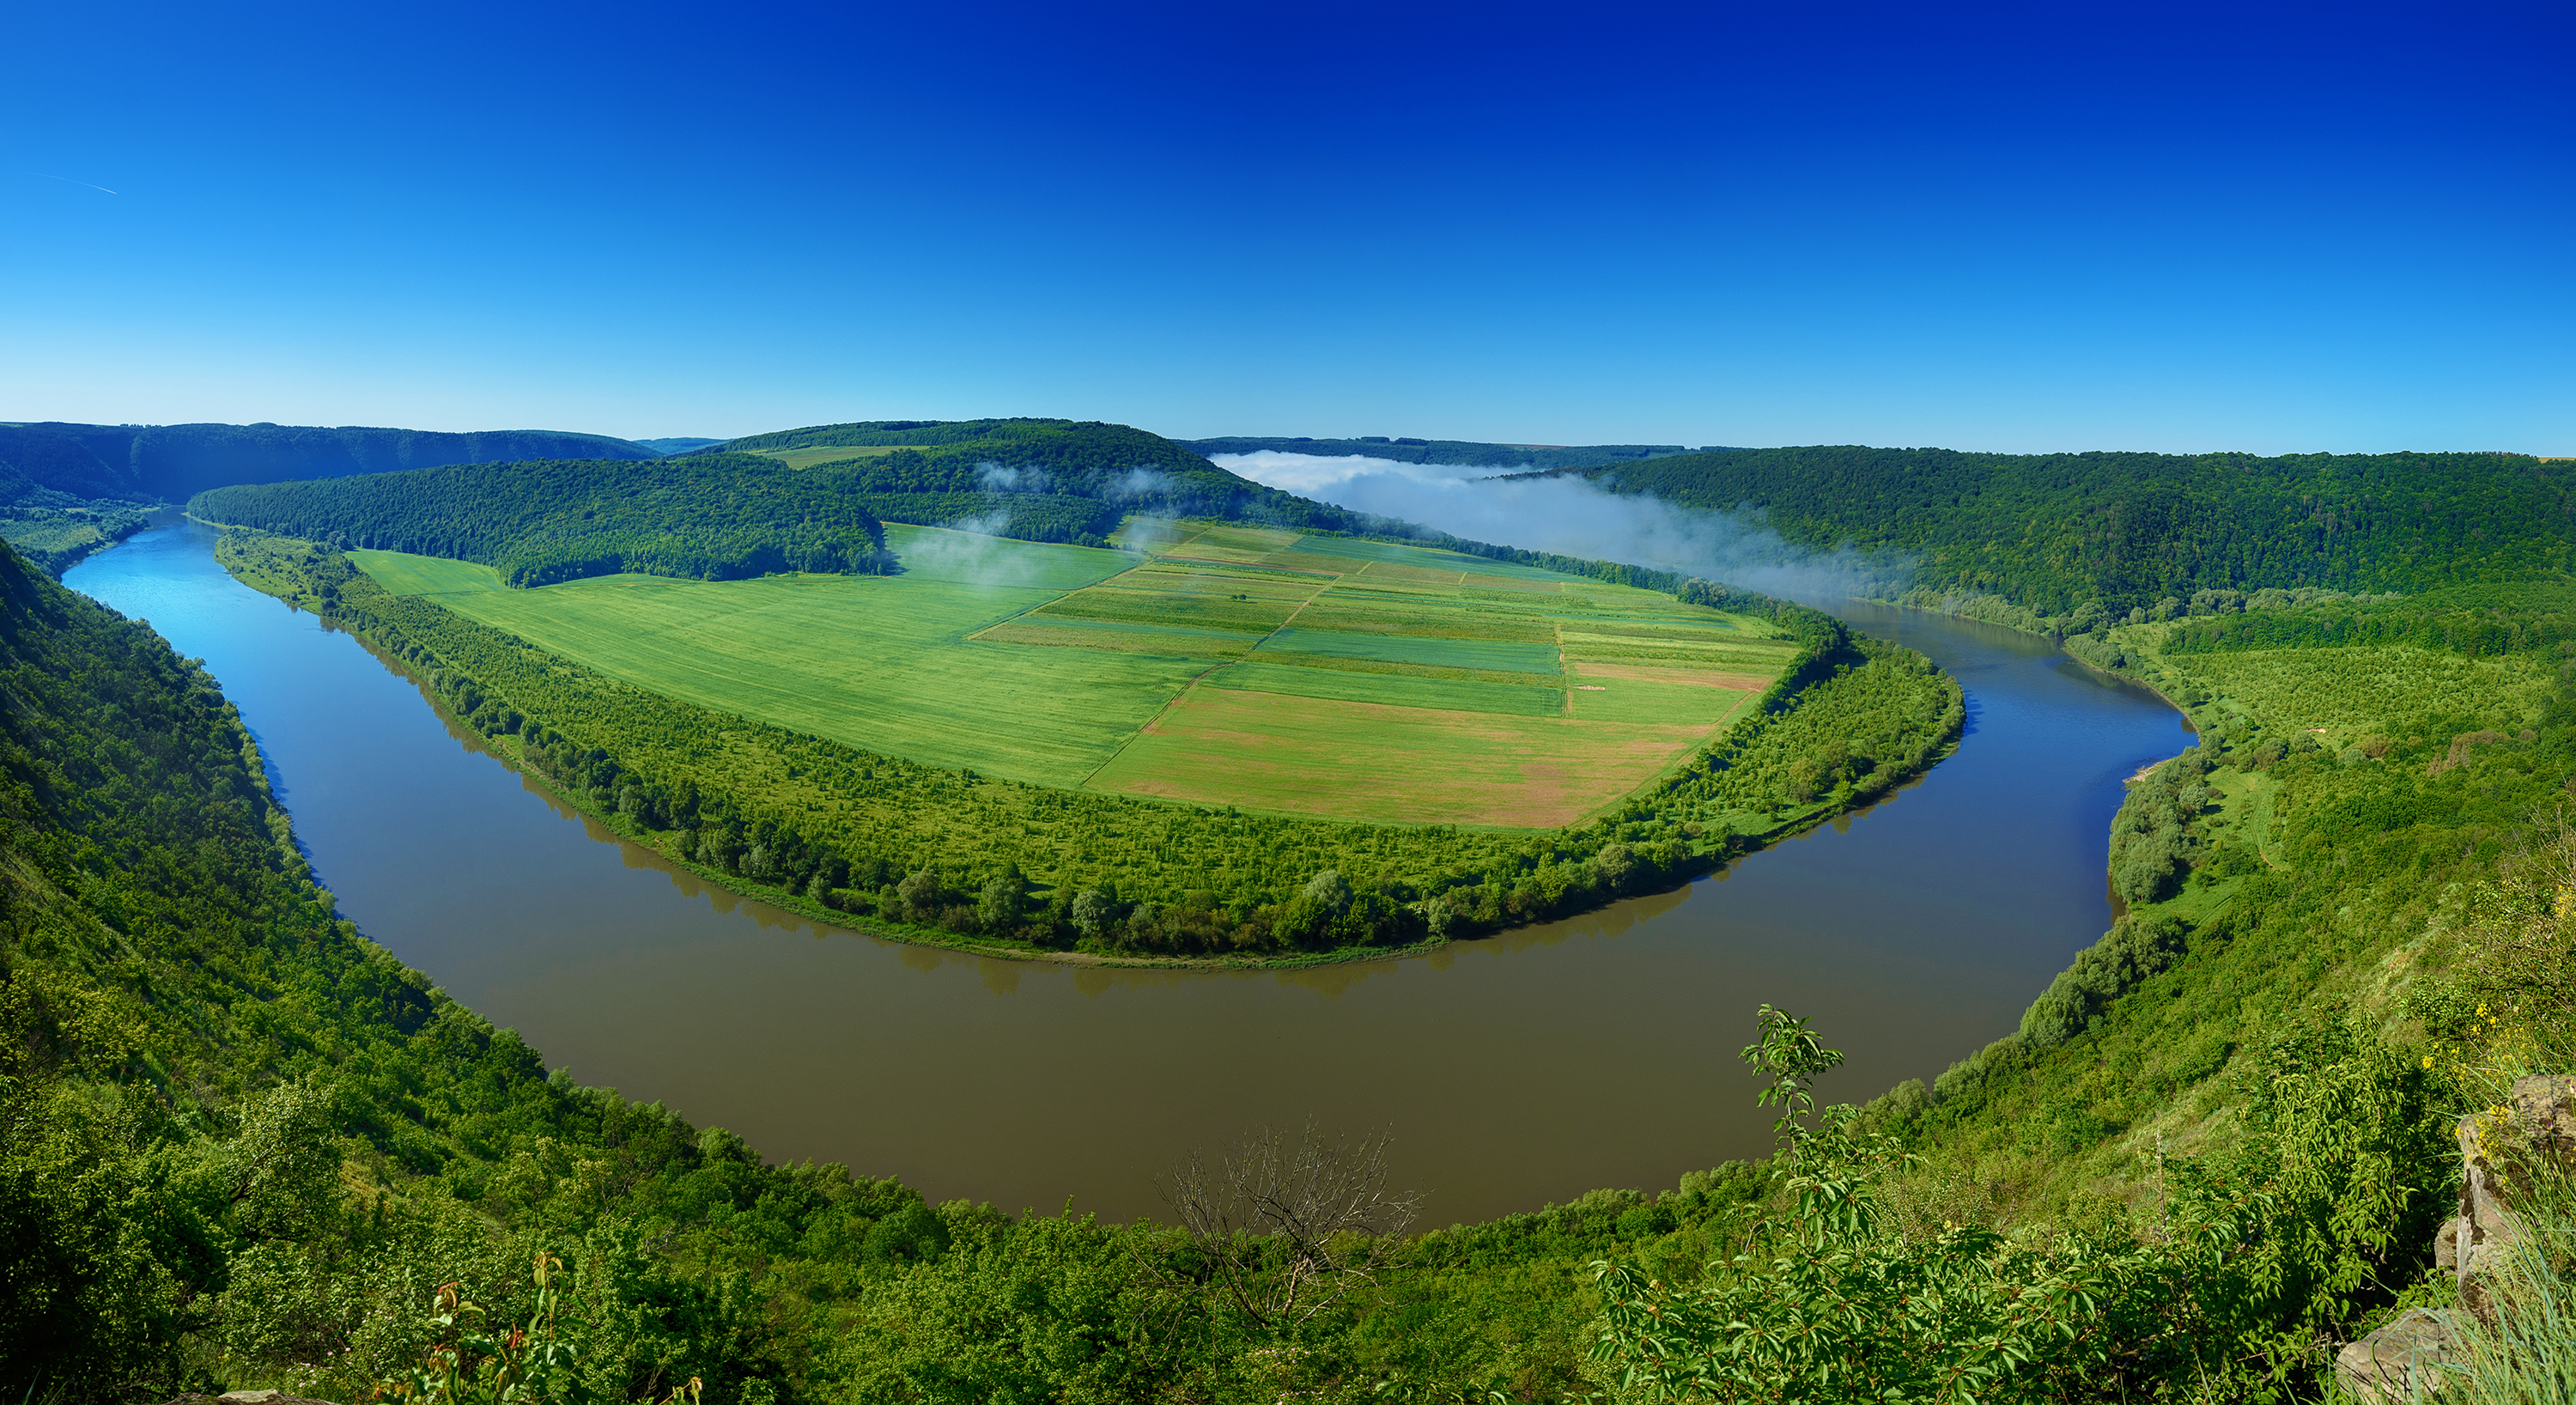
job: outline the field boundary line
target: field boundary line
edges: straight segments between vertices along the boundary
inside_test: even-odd
[[[1190,682],[1172,696],[1154,715],[1138,725],[1118,747],[1076,785],[1074,789],[1087,789],[1100,773],[1113,764],[1139,738],[1144,735],[1166,715],[1181,705],[1207,677],[1243,660],[1230,659],[1217,661],[1191,678]],[[1283,632],[1305,608],[1340,581],[1341,574],[1331,576],[1269,633],[1262,635],[1245,653],[1247,659],[1265,642]]]

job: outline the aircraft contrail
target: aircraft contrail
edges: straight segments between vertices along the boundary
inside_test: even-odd
[[[67,183],[78,184],[113,195],[119,193],[103,186],[98,186],[92,183],[40,173],[26,173],[48,179],[53,179]]]

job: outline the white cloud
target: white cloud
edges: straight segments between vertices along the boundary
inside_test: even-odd
[[[1806,599],[1893,595],[1911,575],[1911,560],[1866,557],[1846,547],[1822,554],[1793,546],[1749,515],[1685,508],[1650,496],[1618,494],[1575,477],[1507,478],[1515,469],[1407,463],[1377,458],[1262,452],[1217,456],[1213,461],[1253,481],[1362,512],[1419,523],[1466,539],[1676,570],[1766,593]]]

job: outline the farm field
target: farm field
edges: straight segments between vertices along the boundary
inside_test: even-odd
[[[898,446],[874,446],[852,447],[825,446],[778,450],[751,450],[799,469],[823,463],[882,456],[893,452]]]
[[[1706,733],[1693,726],[1587,723],[1566,717],[1529,718],[1202,687],[1157,720],[1094,781],[1101,788],[1199,803],[1397,822],[1542,827],[1566,824],[1652,778]]]
[[[352,548],[345,554],[390,593],[403,596],[433,595],[473,591],[497,591],[505,589],[495,569],[469,562],[390,551]]]
[[[1167,524],[1126,537],[1130,550],[1086,549],[887,524],[887,543],[905,564],[900,576],[780,576],[720,583],[629,575],[506,591],[487,567],[373,550],[349,555],[389,591],[423,597],[624,680],[685,700],[929,764],[966,767],[1001,778],[1338,819],[1554,827],[1614,801],[1686,757],[1766,687],[1796,650],[1762,621],[1680,604],[1663,595],[1422,548],[1227,525]]]

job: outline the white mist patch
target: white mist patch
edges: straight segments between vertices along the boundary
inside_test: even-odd
[[[1575,477],[1506,478],[1520,469],[1411,463],[1357,456],[1327,456],[1262,451],[1211,460],[1253,481],[1362,512],[1420,523],[1465,539],[1681,571],[1710,580],[1781,596],[1810,598],[1893,595],[1912,575],[1911,559],[1872,559],[1847,547],[1823,554],[1791,546],[1769,527],[1743,515],[1682,507],[1650,496],[1617,494]]]
[[[1034,466],[1022,468],[987,461],[978,464],[976,470],[980,487],[986,492],[1016,492],[1039,493],[1047,491],[1049,480],[1044,468]]]
[[[1170,475],[1153,469],[1139,467],[1103,485],[1099,496],[1108,501],[1158,501],[1168,497],[1174,481]]]
[[[1025,587],[1038,585],[1038,564],[1032,553],[1000,534],[1009,524],[1008,512],[997,511],[939,528],[925,528],[898,554],[905,573],[931,580],[949,581],[988,587]]]

